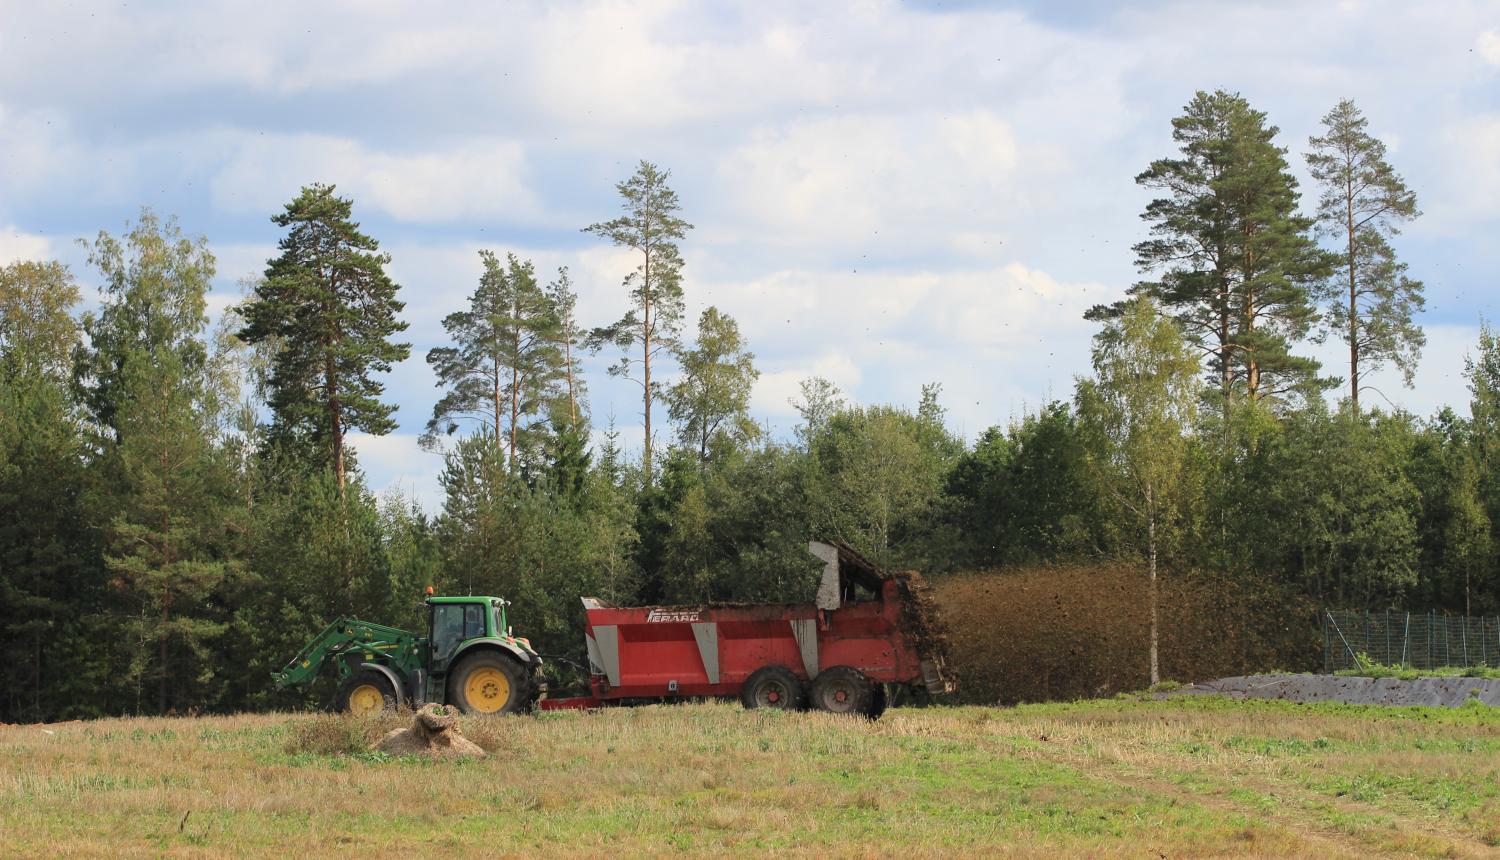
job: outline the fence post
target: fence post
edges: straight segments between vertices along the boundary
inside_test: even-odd
[[[1461,630],[1461,634],[1463,654],[1463,664],[1466,668],[1470,665],[1469,658],[1469,654],[1467,648],[1467,630],[1469,619],[1467,613],[1463,618]]]
[[[1324,640],[1325,674],[1332,674],[1331,644],[1329,624],[1326,619],[1321,623]]]
[[[1405,621],[1403,635],[1403,648],[1401,658],[1401,668],[1406,668],[1407,656],[1409,648],[1410,628],[1410,611],[1405,613]]]
[[[1389,659],[1392,655],[1390,632],[1390,611],[1385,609],[1384,616],[1385,650],[1382,661],[1385,665],[1389,665],[1393,662]]]
[[[1334,629],[1338,634],[1350,656],[1354,668],[1358,668],[1359,662],[1354,650],[1334,619],[1330,611],[1325,609],[1325,613],[1329,622],[1332,623]]]

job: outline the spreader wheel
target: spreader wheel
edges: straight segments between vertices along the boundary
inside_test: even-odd
[[[805,708],[807,696],[802,682],[789,670],[783,666],[764,666],[751,674],[742,689],[741,702],[746,709],[768,708],[787,710],[799,710]]]
[[[827,669],[820,673],[813,682],[810,693],[811,705],[817,709],[833,713],[870,715],[874,702],[875,690],[871,681],[862,673],[852,667],[840,666]]]
[[[352,674],[340,684],[335,701],[337,710],[357,715],[371,714],[386,710],[395,710],[398,704],[396,693],[383,673],[370,669],[361,669]]]

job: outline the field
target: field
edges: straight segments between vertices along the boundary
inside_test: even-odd
[[[396,716],[361,721],[323,715],[267,715],[106,721],[0,728],[0,826],[8,856],[323,856],[338,851],[360,856],[518,854],[782,853],[836,857],[981,853],[1002,856],[1432,856],[1500,856],[1500,710],[1471,706],[1446,711],[1201,700],[1112,700],[997,708],[894,709],[876,723],[817,714],[746,712],[727,704],[698,704],[468,721],[464,731],[492,753],[487,759],[447,764],[362,752]]]

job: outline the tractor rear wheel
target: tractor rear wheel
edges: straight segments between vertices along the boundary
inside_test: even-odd
[[[352,674],[340,684],[335,700],[335,709],[356,715],[362,715],[394,710],[398,707],[396,692],[385,675],[372,669],[360,669]]]
[[[788,669],[782,666],[773,665],[759,668],[747,679],[741,693],[741,702],[746,709],[767,708],[789,710],[800,710],[806,707],[806,691],[801,681]]]
[[[515,660],[492,651],[482,651],[464,658],[450,677],[448,684],[448,701],[466,714],[487,715],[524,712],[529,709],[534,698],[531,674]]]
[[[851,667],[840,666],[823,670],[813,682],[810,693],[811,703],[816,709],[832,713],[869,715],[874,705],[874,685],[864,674]]]

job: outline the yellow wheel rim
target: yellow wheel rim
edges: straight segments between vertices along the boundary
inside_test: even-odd
[[[349,696],[349,710],[355,714],[365,714],[375,712],[383,709],[385,705],[384,695],[376,686],[369,684],[362,684],[352,690]]]
[[[498,669],[490,667],[482,667],[469,674],[464,685],[465,698],[472,709],[482,713],[497,713],[510,701],[511,687],[508,677]]]

